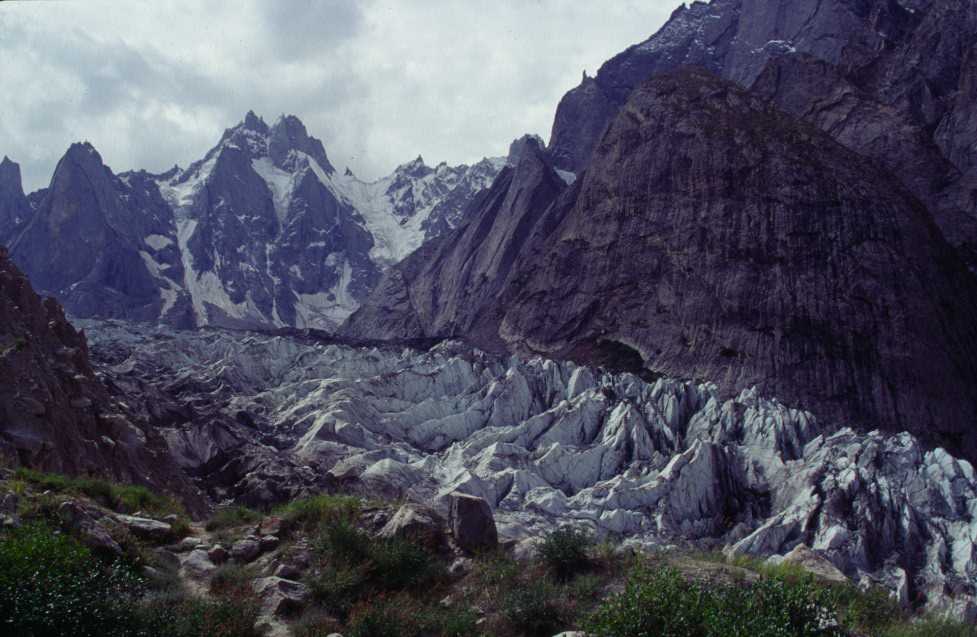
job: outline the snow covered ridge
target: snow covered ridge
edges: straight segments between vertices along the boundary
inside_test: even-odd
[[[184,281],[157,275],[164,300],[160,318],[168,320],[168,312],[184,312],[189,304],[193,326],[218,325],[235,327],[286,326],[332,330],[356,309],[378,279],[379,272],[420,247],[423,243],[455,228],[462,220],[464,209],[477,192],[489,187],[504,165],[504,159],[486,159],[473,165],[427,167],[420,157],[397,168],[392,175],[374,182],[364,182],[348,171],[339,175],[329,161],[321,142],[308,134],[299,119],[284,115],[271,126],[250,112],[241,123],[225,132],[219,144],[187,169],[174,171],[158,179],[159,190],[175,214],[174,237],[146,237],[157,245],[166,240],[177,246],[182,256]],[[190,303],[181,305],[176,300],[184,292]]]
[[[642,545],[688,544],[762,556],[784,554],[804,542],[856,581],[883,583],[904,601],[974,617],[977,570],[977,478],[971,465],[938,449],[925,451],[914,437],[825,426],[809,414],[748,391],[724,401],[714,385],[663,379],[649,384],[629,374],[616,374],[543,359],[498,358],[450,341],[425,352],[366,349],[286,337],[225,332],[183,333],[121,323],[83,323],[102,373],[119,389],[140,383],[159,391],[153,408],[165,413],[171,403],[190,416],[160,423],[179,463],[217,498],[228,497],[252,503],[289,495],[289,489],[341,484],[436,502],[453,489],[482,496],[493,505],[502,535],[528,539],[558,523],[574,523]]]

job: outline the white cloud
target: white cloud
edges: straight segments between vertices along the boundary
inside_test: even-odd
[[[323,142],[338,168],[348,165],[363,177],[377,177],[421,153],[429,161],[470,162],[486,155],[504,154],[511,139],[529,131],[547,136],[561,94],[579,82],[582,69],[593,74],[604,60],[655,32],[677,4],[674,0],[619,1],[547,0],[326,0],[198,2],[183,1],[162,3],[74,2],[0,3],[0,151],[22,164],[27,189],[45,186],[61,153],[75,140],[90,140],[115,171],[139,168],[162,171],[175,163],[184,165],[199,157],[250,108],[272,121],[280,113],[296,113]]]

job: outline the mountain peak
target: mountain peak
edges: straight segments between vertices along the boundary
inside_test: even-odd
[[[281,168],[285,167],[290,151],[299,151],[311,157],[328,174],[334,173],[335,169],[329,161],[322,142],[309,134],[303,122],[296,116],[282,114],[269,131],[268,154],[275,165]]]
[[[531,134],[526,134],[521,137],[513,141],[510,145],[509,152],[505,163],[510,166],[516,166],[524,155],[528,152],[534,151],[540,153],[544,152],[545,147],[545,143],[539,135]]]
[[[242,123],[244,128],[258,132],[267,133],[268,127],[262,118],[255,114],[253,110],[249,110],[245,116]]]

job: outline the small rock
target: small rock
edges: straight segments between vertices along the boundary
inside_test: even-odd
[[[478,497],[460,493],[452,493],[450,497],[450,527],[456,543],[463,549],[470,552],[493,550],[498,544],[498,534],[491,508],[485,500]]]
[[[180,559],[176,554],[169,550],[161,547],[156,549],[154,552],[161,563],[171,569],[175,570],[179,568],[180,564]]]
[[[279,537],[271,535],[261,537],[259,541],[259,545],[261,552],[266,552],[274,550],[279,544]]]
[[[140,538],[158,542],[165,541],[171,537],[172,533],[172,528],[170,524],[149,518],[136,516],[118,515],[119,521],[126,525],[133,534]]]
[[[211,561],[216,564],[222,564],[228,560],[228,552],[222,545],[218,544],[212,547],[207,553]]]
[[[383,538],[399,538],[418,543],[433,550],[437,550],[444,546],[443,520],[437,512],[430,508],[419,504],[408,503],[401,506],[394,515],[383,527],[378,535]]]
[[[185,538],[175,545],[171,547],[174,552],[180,553],[194,550],[200,546],[201,542],[198,538],[190,537]]]
[[[256,579],[252,585],[254,591],[261,601],[263,614],[277,616],[294,614],[302,609],[308,602],[310,595],[309,590],[304,584],[275,576]]]
[[[468,573],[472,570],[473,563],[471,559],[462,557],[455,559],[449,567],[448,571],[451,576],[456,577],[460,577]]]
[[[211,559],[206,551],[197,549],[190,552],[186,559],[183,562],[183,567],[188,574],[199,579],[207,578],[217,567]]]
[[[812,550],[804,544],[800,544],[779,560],[774,559],[773,563],[779,561],[783,563],[791,563],[800,566],[822,580],[837,583],[846,583],[850,580],[828,560]]]
[[[578,631],[566,631],[559,634],[553,637],[587,637],[586,633]]]
[[[260,541],[254,538],[249,537],[238,541],[231,547],[230,554],[236,561],[244,563],[249,563],[258,557],[261,552],[261,548]]]
[[[283,579],[294,580],[300,579],[302,572],[299,568],[291,564],[281,564],[274,570],[274,575]]]
[[[179,521],[179,515],[175,514],[168,514],[162,518],[162,521],[171,524],[171,525]]]
[[[120,555],[124,552],[121,547],[111,536],[105,528],[96,522],[88,512],[77,501],[69,500],[62,503],[58,510],[58,516],[62,523],[78,537],[88,547],[98,551],[102,551],[116,555]]]
[[[260,536],[276,536],[280,537],[282,521],[280,517],[276,516],[270,516],[261,520],[261,521],[256,528],[256,533]]]

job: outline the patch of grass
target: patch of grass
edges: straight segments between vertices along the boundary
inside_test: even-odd
[[[936,619],[930,618],[916,622],[886,627],[879,633],[880,637],[977,637],[977,627],[945,619]]]
[[[249,508],[241,506],[228,506],[218,508],[206,523],[204,528],[209,532],[214,532],[258,523],[263,518],[262,514]]]
[[[254,597],[248,595],[226,596],[218,600],[208,600],[179,593],[156,596],[148,600],[137,609],[132,634],[141,637],[155,637],[163,634],[169,637],[258,637],[263,634],[254,627],[259,614],[259,605]]]
[[[351,523],[360,511],[360,502],[356,497],[328,495],[319,495],[308,498],[293,501],[275,509],[274,513],[282,518],[284,532],[290,532],[296,530],[301,530],[309,534],[313,534],[326,525],[339,521]]]
[[[528,637],[549,637],[559,632],[563,621],[557,601],[557,591],[549,582],[539,580],[514,587],[503,595],[501,611],[506,620],[522,634]]]
[[[214,572],[210,580],[209,589],[212,595],[222,597],[245,596],[251,589],[251,582],[256,576],[254,569],[249,566],[233,563],[225,563]]]
[[[303,614],[292,626],[292,634],[296,637],[328,637],[329,635],[342,633],[343,625],[330,615],[319,610],[310,610]]]
[[[22,467],[15,472],[15,479],[35,485],[38,489],[61,493],[85,496],[106,507],[118,512],[127,513],[143,511],[149,514],[161,516],[171,514],[186,515],[183,507],[173,498],[157,494],[142,485],[120,484],[107,481],[99,478],[83,477],[71,477],[59,474],[46,473]]]
[[[594,546],[594,540],[590,534],[574,528],[563,527],[547,535],[539,547],[539,557],[550,573],[559,581],[565,582],[586,571],[593,565],[588,551]]]
[[[434,605],[421,603],[405,594],[392,596],[381,595],[357,605],[351,613],[346,634],[350,637],[419,637],[433,635],[444,637],[468,637],[476,634],[476,617],[470,611],[458,609],[445,609]]]
[[[313,545],[313,551],[322,566],[320,574],[310,582],[314,597],[329,610],[344,618],[357,603],[375,594],[434,586],[446,577],[445,569],[434,556],[421,547],[403,539],[374,539],[343,516],[338,516],[319,523],[321,527]]]

